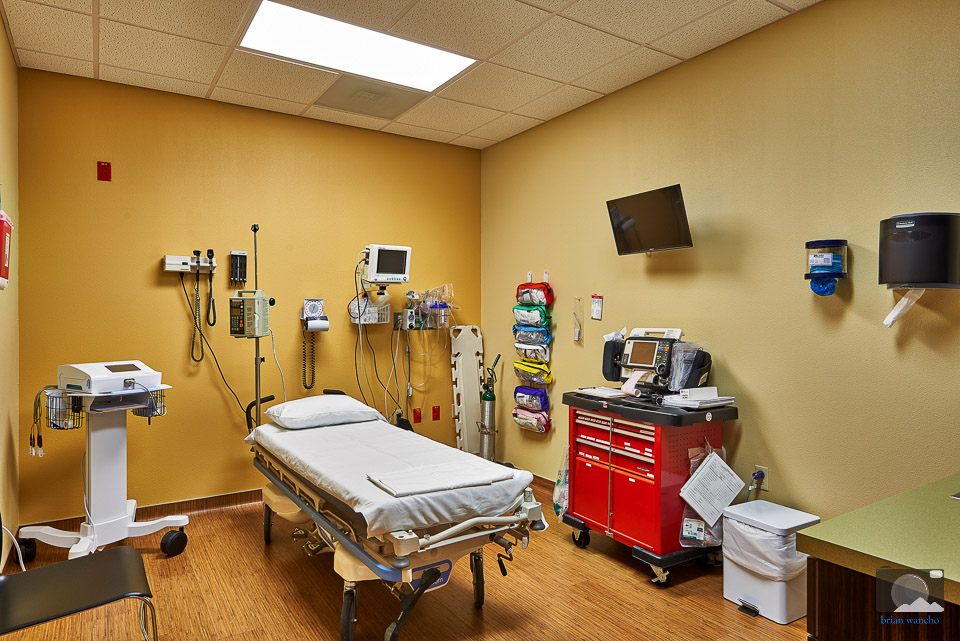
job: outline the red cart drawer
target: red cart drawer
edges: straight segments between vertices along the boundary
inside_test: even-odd
[[[654,479],[655,467],[655,460],[651,457],[624,450],[613,449],[612,462],[613,466],[621,468],[650,479]]]
[[[575,436],[584,438],[588,440],[600,442],[605,446],[608,445],[611,437],[611,432],[609,428],[604,428],[593,424],[577,421],[575,429]]]
[[[608,521],[609,476],[609,468],[605,465],[587,461],[577,456],[574,462],[574,474],[575,482],[571,487],[571,511],[575,516],[592,521],[606,528]]]
[[[654,436],[643,433],[637,433],[617,428],[613,430],[613,446],[638,454],[653,457],[655,440]]]
[[[613,514],[611,528],[614,532],[652,551],[657,543],[656,539],[658,515],[654,482],[613,469],[613,488],[612,492]]]
[[[609,443],[599,443],[581,438],[577,438],[575,442],[576,450],[576,455],[594,462],[605,463],[609,462]]]

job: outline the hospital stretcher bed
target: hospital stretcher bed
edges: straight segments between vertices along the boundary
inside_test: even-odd
[[[541,509],[529,486],[533,476],[527,471],[509,469],[379,420],[302,430],[286,430],[267,423],[250,431],[246,441],[253,446],[254,466],[271,482],[264,490],[264,538],[269,543],[273,512],[268,502],[289,521],[314,522],[324,552],[333,552],[335,571],[345,580],[340,627],[342,641],[354,640],[358,583],[369,580],[382,580],[401,603],[399,616],[385,631],[385,641],[397,641],[404,622],[424,592],[440,588],[448,582],[454,565],[463,556],[470,555],[475,607],[483,605],[483,547],[489,544],[497,545],[500,570],[506,576],[504,560],[512,561],[514,545],[528,546],[529,532],[546,529]],[[448,489],[396,498],[365,477],[371,472],[398,472],[433,463],[490,467],[506,479],[485,485]],[[277,497],[288,499],[290,504],[278,507]]]

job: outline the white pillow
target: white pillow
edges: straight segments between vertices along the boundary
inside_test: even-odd
[[[303,429],[376,420],[385,420],[383,416],[376,410],[351,397],[344,395],[324,395],[308,397],[275,405],[264,412],[275,425],[287,429]]]

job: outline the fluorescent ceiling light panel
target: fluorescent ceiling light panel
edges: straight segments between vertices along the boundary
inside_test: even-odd
[[[240,43],[242,48],[427,91],[432,91],[471,65],[475,60],[349,24],[271,1],[264,0]]]

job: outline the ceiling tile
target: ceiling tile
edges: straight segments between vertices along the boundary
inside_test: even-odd
[[[612,2],[608,0],[581,0],[565,10],[563,14],[610,32],[643,43],[648,43],[721,6],[730,0],[685,0],[681,3],[674,0],[645,0],[641,2]]]
[[[464,55],[479,59],[487,58],[548,16],[546,12],[512,0],[419,0],[397,23],[390,31],[395,34]]]
[[[502,112],[436,97],[431,97],[407,112],[398,118],[398,122],[463,134],[498,117]]]
[[[391,26],[410,3],[410,0],[378,0],[374,2],[364,2],[356,0],[281,0],[285,4],[352,24],[374,29],[384,30]]]
[[[566,85],[522,107],[515,110],[516,113],[541,119],[548,120],[602,97],[602,94],[572,86]]]
[[[561,86],[557,82],[490,63],[484,63],[440,93],[441,96],[491,108],[509,111]]]
[[[42,4],[50,5],[75,11],[83,12],[88,14],[92,12],[92,4],[93,0],[35,0]]]
[[[230,57],[218,81],[217,86],[302,103],[312,102],[338,78],[338,74],[241,51],[235,51]]]
[[[210,97],[215,100],[266,110],[290,114],[298,114],[304,109],[305,105],[278,99],[217,87],[213,91]]]
[[[464,135],[454,139],[451,143],[456,145],[470,147],[477,149],[483,149],[496,143],[496,141]]]
[[[230,44],[242,23],[245,12],[252,0],[99,0],[99,13],[100,17],[218,44]]]
[[[18,54],[20,63],[22,67],[78,76],[93,78],[93,62],[85,61],[54,55],[29,51],[19,50]]]
[[[4,4],[13,38],[13,45],[20,49],[25,49],[85,60],[93,60],[93,29],[91,16],[20,0],[6,0]]]
[[[565,5],[571,4],[571,0],[520,0],[524,3],[534,5],[549,11],[556,11],[560,9]]]
[[[320,120],[370,129],[381,129],[384,125],[388,124],[390,120],[356,114],[315,106],[311,106],[304,114],[305,116]]]
[[[347,74],[343,74],[314,102],[318,106],[331,108],[339,111],[392,120],[426,98],[428,94],[392,85],[375,80]]]
[[[393,133],[405,136],[420,138],[439,142],[448,143],[457,138],[457,134],[429,129],[400,123],[392,123],[382,130],[389,133]]]
[[[532,73],[566,82],[590,72],[635,48],[635,44],[561,17],[554,17],[494,57],[492,61]]]
[[[105,20],[100,20],[100,52],[99,61],[104,64],[175,78],[210,84],[226,51],[224,47]]]
[[[576,85],[603,93],[610,93],[650,76],[679,63],[678,59],[644,47],[640,47],[635,51],[610,63],[609,64],[574,81]]]
[[[145,73],[100,64],[99,79],[110,82],[138,86],[146,88],[198,97],[204,97],[208,91],[209,85]]]
[[[778,5],[779,4],[785,5],[794,10],[800,10],[808,7],[820,2],[822,0],[777,0]]]
[[[506,114],[470,132],[471,136],[496,140],[503,140],[542,123],[544,121],[515,114]]]
[[[657,48],[683,58],[691,58],[728,42],[788,15],[788,12],[764,0],[738,0],[652,43]]]

